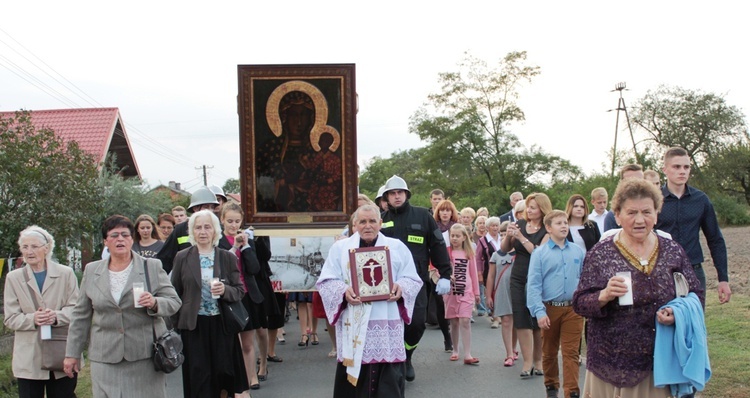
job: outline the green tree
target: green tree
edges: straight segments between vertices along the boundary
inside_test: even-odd
[[[66,259],[67,248],[79,248],[82,237],[94,226],[90,213],[98,213],[101,207],[97,185],[98,170],[95,160],[81,149],[76,142],[67,142],[56,136],[52,130],[43,128],[38,129],[32,124],[30,111],[19,111],[12,117],[0,118],[0,196],[0,256],[18,255],[16,242],[20,231],[29,225],[36,224],[46,229],[54,236],[57,243],[55,253],[58,259]]]
[[[383,158],[378,156],[369,160],[361,174],[359,181],[360,191],[373,198],[377,192],[380,186],[384,185],[388,178],[394,175],[398,175],[405,179],[409,185],[410,189],[419,185],[421,180],[420,173],[420,159],[423,155],[424,149],[420,148],[394,152],[387,158]]]
[[[96,201],[101,204],[98,208],[92,210],[88,215],[93,226],[88,237],[88,244],[94,249],[90,256],[97,258],[102,249],[101,242],[100,228],[106,218],[115,214],[119,214],[129,218],[133,223],[141,214],[147,214],[156,220],[159,214],[170,211],[174,205],[169,194],[165,192],[150,192],[149,187],[143,185],[141,180],[134,178],[125,179],[117,172],[115,159],[110,158],[106,166],[99,174],[95,181],[97,186]]]
[[[706,174],[713,183],[725,194],[741,197],[750,206],[750,144],[746,143],[736,143],[720,150],[710,159],[706,168]]]
[[[229,178],[231,179],[227,179],[222,187],[225,193],[240,193],[240,183],[239,179],[233,178]]]
[[[580,170],[566,160],[549,154],[536,147],[526,148],[512,131],[514,125],[525,120],[525,115],[517,103],[520,88],[540,73],[540,67],[527,64],[527,52],[510,52],[494,66],[467,53],[458,65],[459,71],[440,73],[438,79],[442,90],[428,96],[428,103],[412,116],[409,130],[426,142],[422,167],[424,179],[434,186],[445,190],[446,194],[455,193],[465,197],[474,197],[486,204],[502,203],[496,211],[504,210],[509,193],[518,190],[527,192],[538,186],[548,185],[556,181],[565,181],[580,175]],[[480,204],[465,203],[461,198],[456,198],[456,202],[474,207]]]
[[[680,146],[688,152],[697,175],[701,174],[702,168],[713,155],[735,144],[748,142],[748,131],[743,113],[739,108],[727,104],[723,96],[679,87],[661,86],[654,90],[650,91],[634,105],[633,122],[646,132],[645,143],[657,159],[665,148]]]
[[[107,162],[108,166],[100,174],[97,180],[99,190],[98,194],[102,203],[102,207],[100,213],[92,214],[94,225],[98,228],[106,218],[114,214],[119,214],[127,217],[134,221],[139,216],[143,214],[151,215],[155,220],[161,212],[169,212],[173,204],[168,193],[164,192],[149,192],[149,188],[136,178],[130,178],[126,179],[116,172],[114,158]]]

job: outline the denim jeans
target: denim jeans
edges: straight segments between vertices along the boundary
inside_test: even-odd
[[[480,295],[480,302],[477,310],[478,314],[488,314],[491,312],[487,309],[486,305],[485,296],[485,285],[480,283],[479,285]]]

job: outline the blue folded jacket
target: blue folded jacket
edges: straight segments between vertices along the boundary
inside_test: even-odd
[[[691,292],[687,297],[676,298],[661,308],[672,307],[675,319],[675,324],[669,326],[656,322],[656,334],[654,354],[654,383],[656,387],[670,386],[673,397],[679,397],[693,393],[693,387],[698,391],[702,391],[711,374],[707,345],[706,329],[702,305],[697,295]]]

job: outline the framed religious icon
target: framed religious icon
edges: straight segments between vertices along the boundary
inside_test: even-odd
[[[393,287],[392,272],[389,249],[386,245],[377,247],[372,247],[353,249],[350,250],[350,265],[352,288],[355,293],[363,302],[385,300],[389,298]]]
[[[240,125],[240,180],[242,205],[245,211],[245,222],[257,227],[289,228],[342,225],[346,224],[357,203],[356,114],[355,66],[351,64],[326,65],[238,65],[239,94],[238,98]]]

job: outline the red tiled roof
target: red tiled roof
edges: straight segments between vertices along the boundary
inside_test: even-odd
[[[227,196],[233,199],[238,203],[240,203],[241,202],[241,198],[240,194],[232,193],[226,193],[226,197]]]
[[[36,128],[48,128],[53,130],[56,135],[66,140],[76,141],[81,149],[93,155],[98,164],[102,163],[106,158],[116,128],[119,123],[129,151],[136,174],[140,175],[125,131],[125,127],[121,120],[118,108],[80,108],[76,109],[36,110],[31,110],[31,120]],[[15,112],[0,112],[0,117],[13,116]]]

